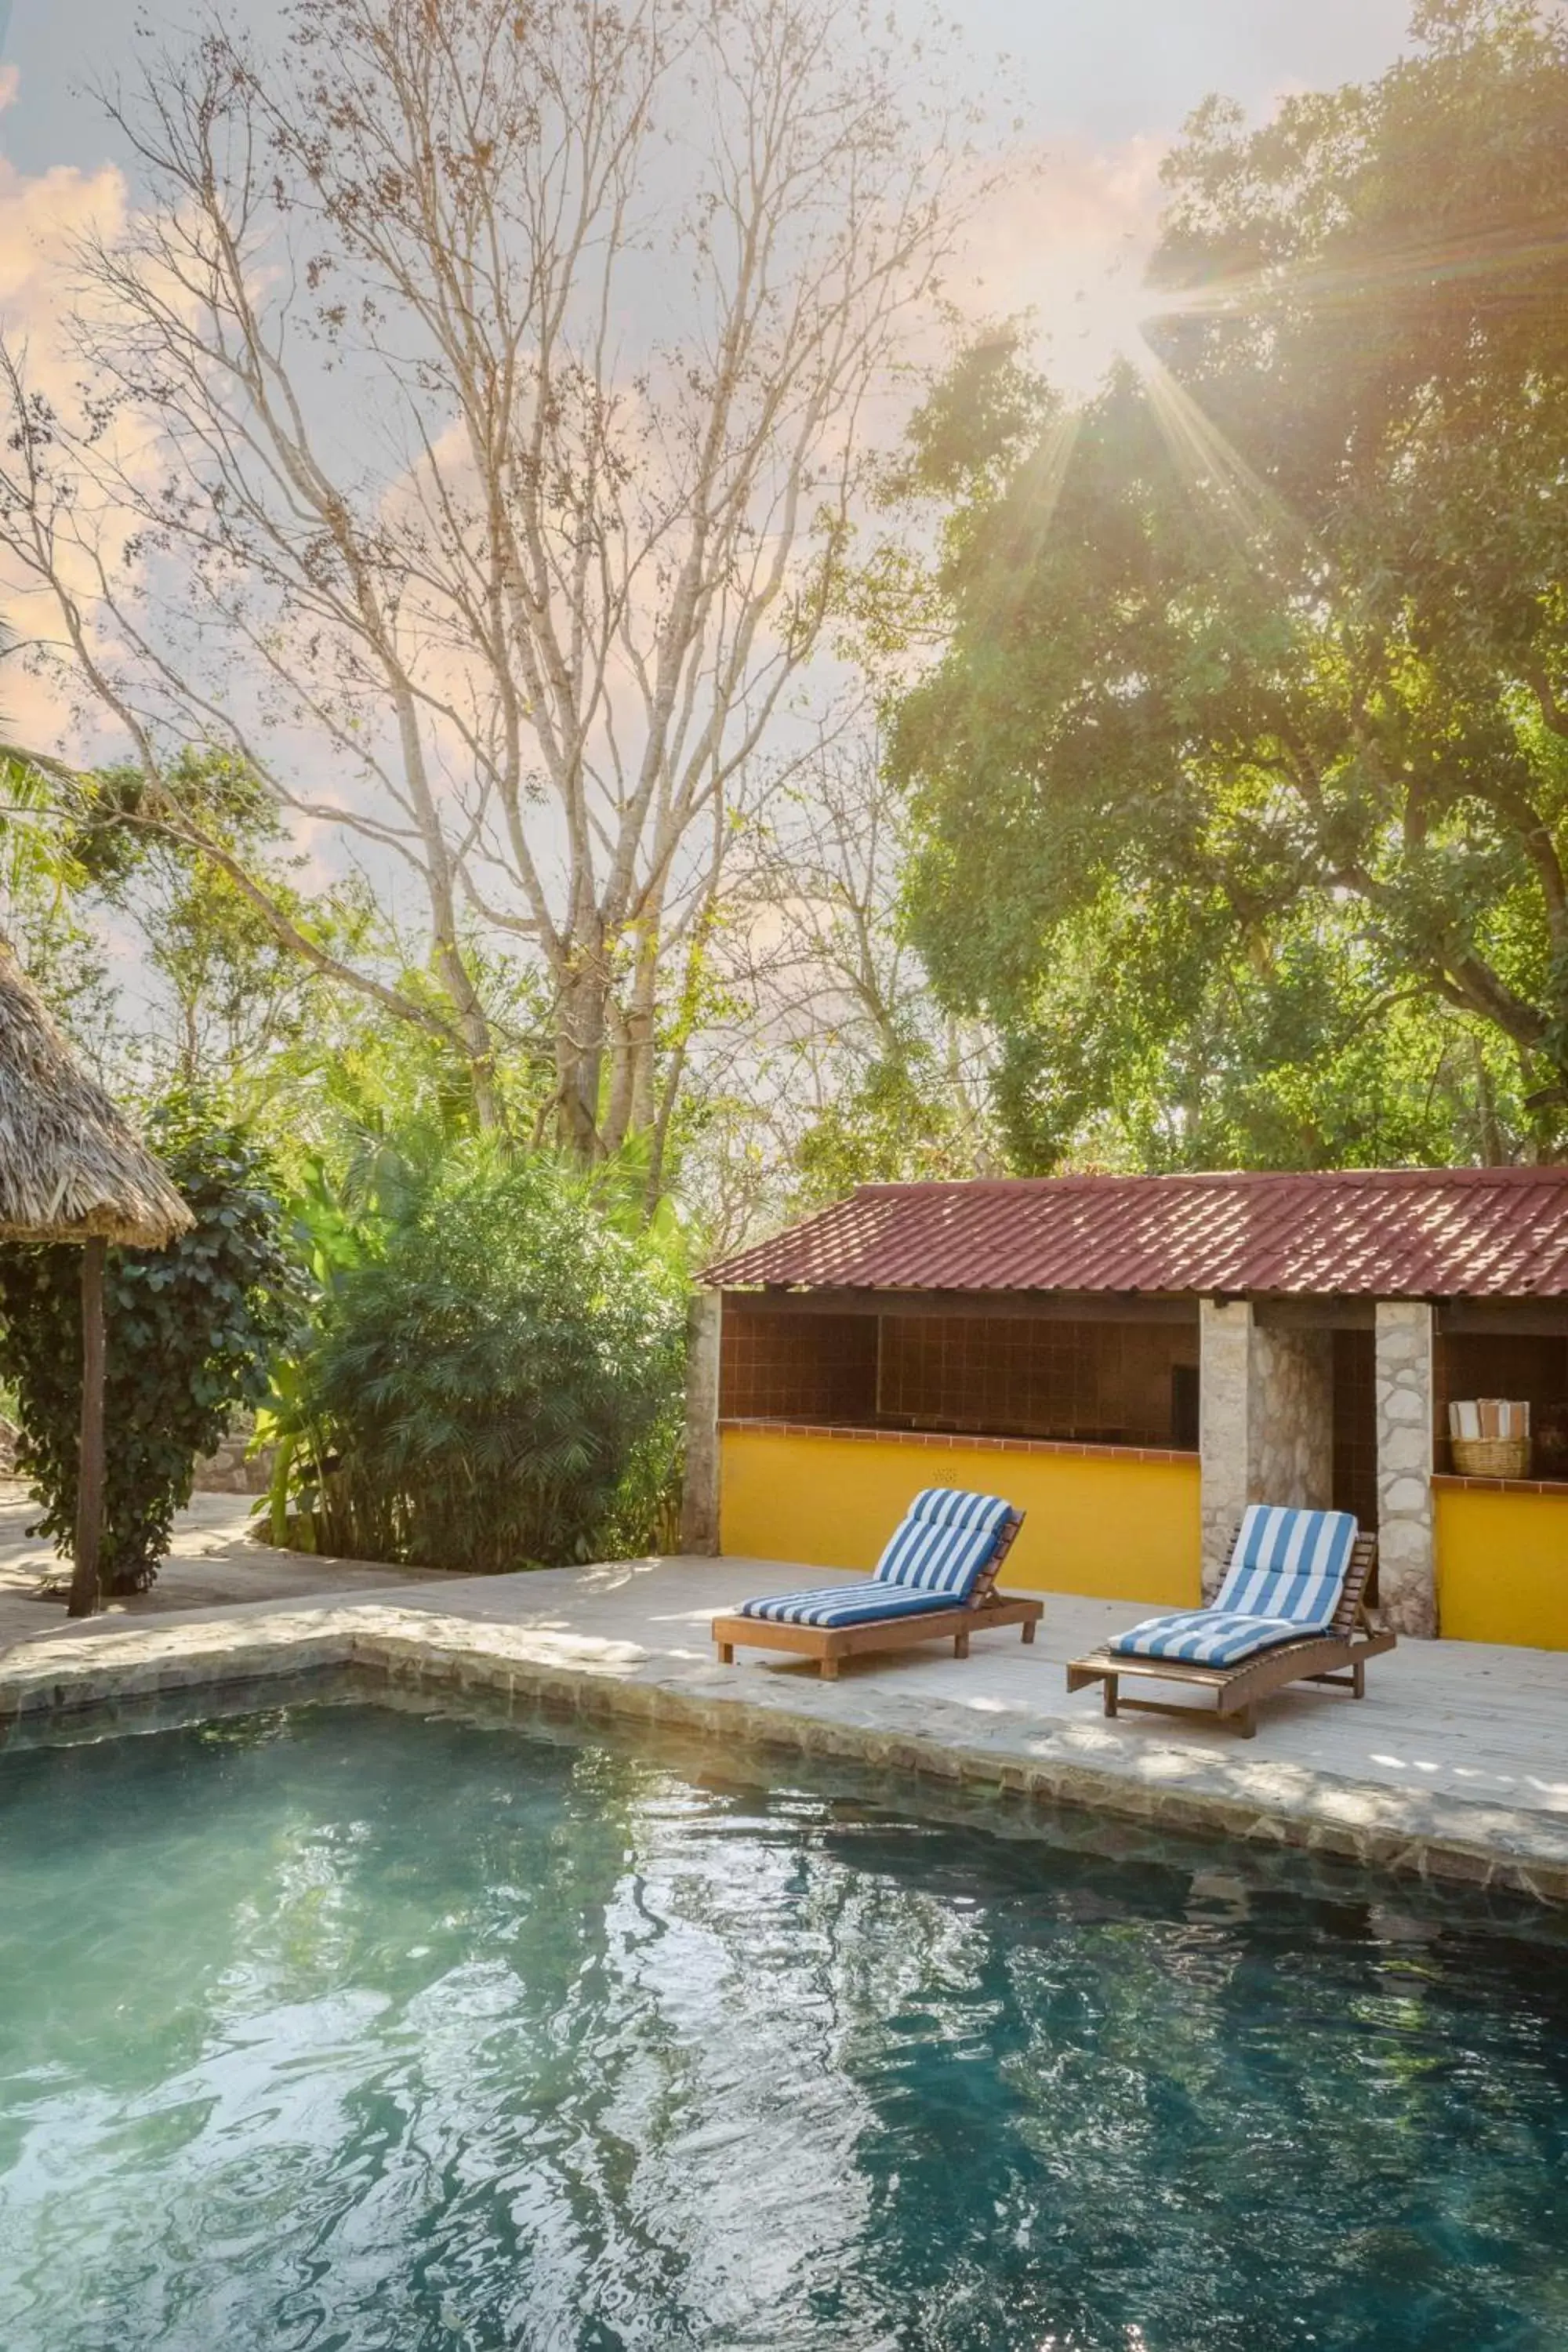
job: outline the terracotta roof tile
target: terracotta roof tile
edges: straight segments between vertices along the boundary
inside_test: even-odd
[[[703,1280],[723,1288],[771,1286],[843,1288],[1426,1297],[1568,1297],[1568,1167],[995,1180],[871,1186],[707,1268]]]

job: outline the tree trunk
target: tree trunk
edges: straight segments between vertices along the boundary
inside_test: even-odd
[[[1494,1086],[1479,1041],[1472,1036],[1469,1043],[1477,1090],[1480,1143],[1484,1163],[1492,1166],[1502,1165],[1508,1156],[1503,1144],[1500,1123],[1498,1118]]]
[[[563,985],[556,1014],[556,1050],[560,1142],[586,1166],[604,1157],[600,1124],[600,1090],[606,1034],[607,991],[598,954],[571,973]]]
[[[652,1134],[658,1116],[656,1055],[657,1028],[656,996],[658,964],[656,950],[645,943],[639,953],[628,1003],[623,1009],[611,995],[605,1005],[605,1031],[610,1076],[599,1139],[605,1155],[615,1154],[628,1139]]]
[[[606,1004],[606,1045],[609,1076],[605,1090],[605,1113],[601,1129],[601,1141],[605,1156],[614,1155],[625,1139],[631,1123],[632,1087],[632,1059],[626,1016],[612,994]]]
[[[647,1132],[654,1127],[658,1110],[656,1077],[656,1049],[658,1031],[658,945],[657,934],[649,929],[640,941],[627,1024],[630,1058],[630,1129],[635,1133]]]
[[[496,1055],[489,1024],[455,934],[450,936],[444,927],[452,921],[450,906],[443,900],[437,908],[437,934],[436,960],[463,1045],[477,1124],[482,1133],[504,1135],[506,1129],[505,1108],[497,1081]]]
[[[105,1453],[104,1432],[105,1371],[104,1276],[107,1243],[95,1235],[84,1244],[81,1268],[82,1389],[73,1572],[68,1601],[68,1615],[77,1619],[95,1614],[100,1605],[100,1560],[102,1528]]]

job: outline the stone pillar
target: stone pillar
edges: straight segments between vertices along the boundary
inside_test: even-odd
[[[1375,1363],[1379,1560],[1378,1587],[1383,1613],[1395,1632],[1422,1638],[1434,1638],[1437,1633],[1432,1478],[1434,1409],[1433,1311],[1425,1301],[1379,1301],[1376,1307]]]
[[[1200,1426],[1204,1593],[1210,1600],[1218,1587],[1231,1538],[1247,1503],[1258,1501],[1307,1507],[1327,1507],[1332,1500],[1332,1332],[1283,1328],[1259,1322],[1250,1303],[1200,1302]]]
[[[1247,1301],[1229,1304],[1200,1300],[1200,1442],[1203,1594],[1209,1601],[1218,1587],[1228,1544],[1248,1498],[1248,1370],[1253,1313]]]
[[[1307,1508],[1331,1508],[1333,1490],[1333,1352],[1331,1330],[1283,1328],[1259,1323],[1255,1310],[1251,1337],[1248,1408],[1248,1499]]]
[[[714,1290],[695,1292],[689,1311],[686,1399],[686,1445],[679,1538],[682,1553],[714,1556],[720,1551],[720,1460],[719,1417],[721,1296]]]

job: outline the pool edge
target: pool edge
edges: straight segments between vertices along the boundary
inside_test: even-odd
[[[1251,1754],[1235,1758],[1149,1745],[1131,1769],[1124,1758],[1070,1752],[1077,1726],[1036,1739],[975,1738],[955,1706],[951,1727],[917,1732],[856,1717],[854,1686],[770,1678],[766,1690],[749,1697],[718,1669],[705,1669],[698,1685],[643,1656],[637,1664],[570,1663],[535,1654],[483,1623],[363,1603],[279,1613],[258,1621],[157,1625],[96,1637],[62,1657],[52,1643],[27,1647],[0,1661],[0,1747],[22,1722],[168,1693],[266,1685],[325,1669],[352,1669],[394,1685],[484,1692],[535,1701],[590,1720],[624,1719],[726,1747],[827,1757],[909,1777],[1078,1806],[1171,1831],[1337,1857],[1398,1877],[1517,1895],[1546,1906],[1568,1905],[1568,1820],[1488,1804],[1414,1794]]]

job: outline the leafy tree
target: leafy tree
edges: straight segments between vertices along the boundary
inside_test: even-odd
[[[63,780],[27,753],[0,750],[0,929],[75,1044],[101,1067],[104,1047],[112,1032],[112,993],[101,943],[83,914],[80,898],[89,877],[71,846],[69,824],[62,809]]]
[[[276,1416],[286,1479],[304,1528],[325,1549],[478,1572],[567,1561],[626,1542],[639,1511],[646,1526],[672,1481],[679,1433],[685,1284],[666,1234],[618,1226],[595,1184],[551,1157],[519,1158],[472,1139],[439,1152],[423,1168],[382,1154],[364,1210],[345,1219],[323,1192],[315,1203],[322,1291],[316,1330],[289,1370]]]
[[[1053,965],[1005,1037],[995,1086],[998,1108],[1017,1160],[1033,1169],[1059,1164],[1158,1171],[1200,1166],[1327,1167],[1507,1160],[1529,1129],[1516,1064],[1501,1040],[1435,1007],[1420,985],[1386,986],[1352,918],[1312,904],[1302,920],[1280,917],[1237,949],[1229,906],[1166,908],[1152,921],[1139,899],[1110,893],[1076,921],[1060,926]]]
[[[792,1209],[838,1198],[859,1183],[969,1177],[987,1168],[977,1148],[974,1123],[964,1117],[952,1073],[941,1067],[930,1045],[918,1037],[867,1066],[851,1085],[823,1105],[801,1134],[792,1153]]]
[[[1109,1117],[1132,1151],[1150,1149],[1149,1091],[1167,1094],[1156,1160],[1473,1156],[1549,1146],[1568,1100],[1568,662],[1563,630],[1568,510],[1568,253],[1550,226],[1568,202],[1568,28],[1560,16],[1494,0],[1447,0],[1418,14],[1419,48],[1372,86],[1290,100],[1262,131],[1211,102],[1167,168],[1173,200],[1156,270],[1165,305],[1143,364],[1122,366],[1080,418],[1070,417],[1004,337],[967,355],[920,419],[910,481],[946,505],[941,573],[952,621],[944,659],[900,705],[892,753],[921,835],[909,885],[915,935],[949,1003],[993,1017],[1008,1041],[1000,1094],[1016,1148],[1047,1164]]]
[[[189,1498],[195,1462],[215,1449],[238,1406],[257,1403],[267,1393],[270,1353],[289,1327],[295,1273],[281,1237],[281,1213],[265,1161],[238,1129],[214,1120],[191,1098],[174,1098],[149,1121],[149,1140],[195,1215],[194,1228],[164,1250],[110,1249],[106,1281],[106,1473],[101,1578],[106,1591],[142,1591],[153,1581],[177,1511]],[[17,1465],[46,1505],[34,1532],[51,1535],[62,1554],[69,1549],[75,1521],[81,1385],[79,1250],[73,1245],[8,1245],[0,1251],[0,1363],[16,1392],[21,1427]]]
[[[52,810],[78,921],[135,927],[147,986],[135,1036],[116,1038],[125,1091],[213,1091],[268,1150],[287,1182],[300,1183],[314,1157],[352,1151],[362,1129],[434,1114],[447,1133],[474,1123],[471,1076],[445,1032],[400,1023],[280,940],[248,885],[264,884],[268,904],[330,958],[353,953],[403,995],[438,1007],[439,977],[421,965],[361,876],[311,890],[303,884],[308,859],[291,847],[276,800],[245,761],[209,744],[189,748],[168,766],[183,806],[229,865],[192,842],[184,825],[169,823],[163,792],[132,765],[63,780]],[[521,962],[473,942],[469,952],[492,1009],[497,1086],[519,1120],[537,1119],[552,1091],[546,991]]]
[[[728,919],[716,934],[713,963],[727,994],[709,1006],[679,1139],[683,1191],[717,1255],[749,1231],[865,1181],[968,1176],[994,1169],[994,1138],[984,1103],[992,1041],[977,1025],[947,1017],[904,933],[900,907],[900,871],[909,847],[902,809],[881,772],[879,741],[852,705],[767,797],[766,816],[736,848]]]
[[[262,1123],[290,1055],[332,1023],[331,984],[278,935],[271,920],[232,871],[165,820],[163,797],[136,767],[120,766],[78,780],[70,845],[84,883],[106,908],[135,923],[156,993],[144,1048],[155,1085],[184,1091],[217,1090],[248,1126]],[[300,933],[336,953],[363,951],[374,929],[374,909],[363,887],[308,894],[297,878],[308,859],[291,849],[276,801],[243,760],[213,747],[191,747],[170,762],[170,780],[184,807],[233,865],[263,883],[268,898]]]
[[[82,781],[50,755],[12,740],[0,740],[0,929],[77,1045],[99,1062],[110,1022],[111,992],[100,945],[80,917],[77,898],[89,878],[74,843]],[[18,651],[13,630],[0,622],[0,664]],[[5,717],[0,713],[0,733],[7,730]]]
[[[169,823],[225,866],[288,948],[463,1057],[481,1127],[505,1129],[492,1024],[465,919],[533,961],[548,985],[557,1139],[585,1162],[668,1125],[686,1065],[659,1037],[689,988],[759,747],[822,648],[868,476],[867,428],[980,189],[967,136],[977,122],[938,19],[915,41],[864,0],[624,0],[622,6],[520,6],[515,0],[298,0],[269,45],[211,21],[188,47],[150,46],[142,75],[107,106],[137,163],[138,207],[127,236],[77,255],[81,395],[50,401],[16,348],[0,347],[0,542],[51,606],[68,682],[128,741]],[[426,935],[416,961],[437,983],[416,996],[309,936],[258,876],[225,854],[182,789],[171,747],[205,735],[243,757],[279,803],[401,875]],[[157,461],[127,467],[120,422]]]

